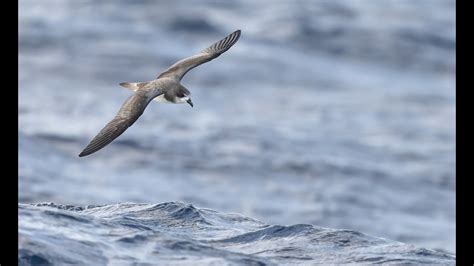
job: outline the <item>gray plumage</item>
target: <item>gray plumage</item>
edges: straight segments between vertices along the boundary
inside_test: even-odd
[[[81,157],[89,155],[101,149],[110,143],[119,136],[141,116],[151,100],[156,100],[160,102],[175,103],[188,103],[192,108],[193,104],[189,96],[192,93],[179,83],[184,75],[190,70],[202,64],[210,61],[216,58],[227,50],[236,43],[240,36],[241,31],[237,30],[226,37],[203,50],[198,54],[178,61],[163,72],[154,80],[147,82],[140,82],[136,83],[124,82],[119,85],[135,92],[126,100],[115,117],[100,131],[79,155]]]
[[[206,62],[210,61],[214,59],[229,49],[239,39],[240,35],[240,30],[237,30],[223,39],[207,48],[203,50],[198,54],[181,60],[177,62],[160,74],[157,78],[170,77],[179,82],[185,74],[190,70]]]

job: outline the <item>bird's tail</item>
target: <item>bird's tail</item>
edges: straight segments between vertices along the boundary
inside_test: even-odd
[[[127,82],[123,82],[119,84],[121,86],[128,89],[135,91],[138,89],[138,83]]]

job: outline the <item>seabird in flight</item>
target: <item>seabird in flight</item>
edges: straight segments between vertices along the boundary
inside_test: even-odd
[[[89,155],[101,149],[110,143],[119,136],[140,117],[151,100],[168,103],[187,103],[193,108],[189,90],[179,83],[184,75],[190,70],[202,64],[213,60],[233,46],[239,39],[241,32],[240,30],[236,30],[225,38],[217,42],[193,56],[178,61],[163,72],[155,79],[151,81],[134,83],[128,82],[119,83],[121,86],[134,91],[134,94],[125,101],[115,117],[99,132],[79,155],[81,157]]]

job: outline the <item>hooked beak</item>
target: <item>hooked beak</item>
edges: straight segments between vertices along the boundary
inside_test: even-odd
[[[191,99],[186,100],[187,104],[188,103],[191,107],[193,107],[193,103],[192,103]]]

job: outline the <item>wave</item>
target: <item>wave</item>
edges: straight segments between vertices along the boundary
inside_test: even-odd
[[[386,239],[369,236],[352,230],[333,229],[304,224],[286,226],[278,225],[269,225],[257,220],[237,214],[222,213],[214,210],[200,208],[180,202],[168,202],[159,204],[122,203],[112,205],[90,206],[60,205],[55,203],[19,204],[19,265],[41,265],[72,263],[93,265],[108,264],[162,263],[173,264],[235,264],[258,265],[322,263],[326,264],[353,263],[422,263],[455,265],[455,256]]]

